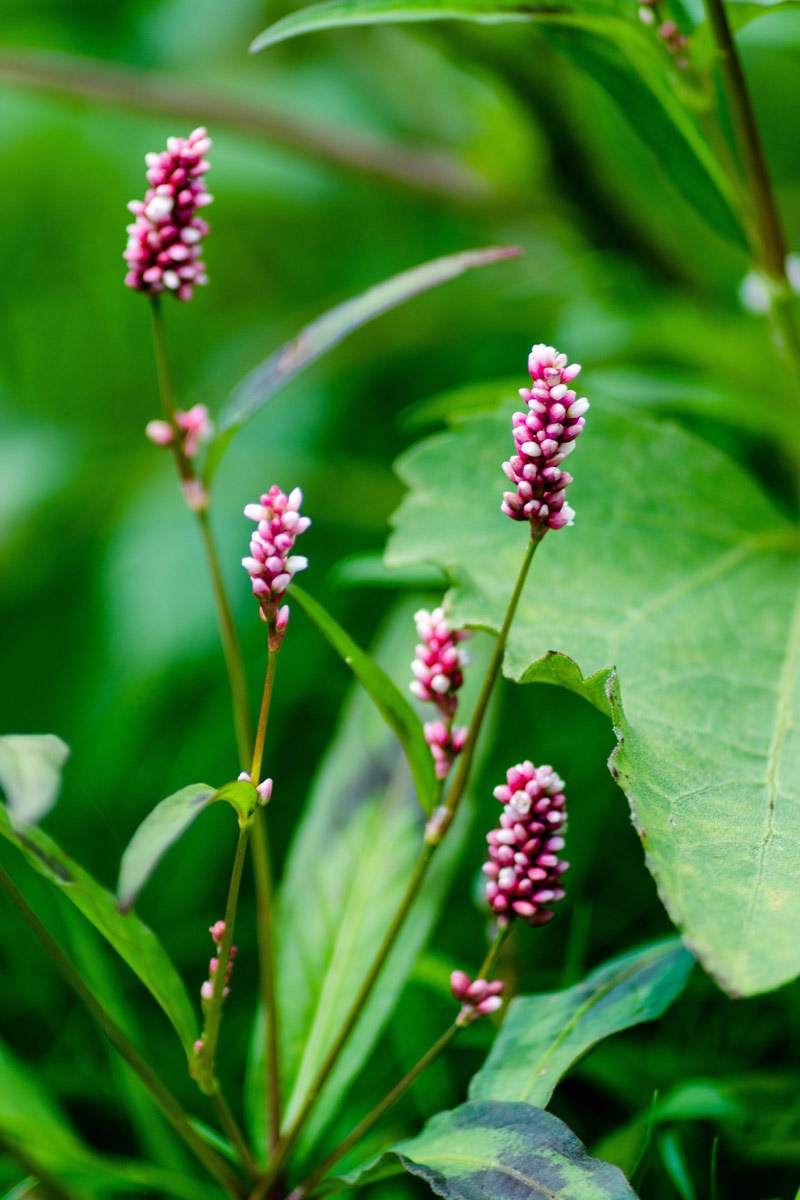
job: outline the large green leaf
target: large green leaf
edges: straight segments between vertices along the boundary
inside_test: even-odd
[[[612,716],[619,742],[611,768],[626,792],[663,900],[694,952],[729,992],[750,994],[776,987],[799,973],[800,871],[800,532],[780,515],[745,473],[709,445],[670,425],[594,409],[569,466],[576,479],[569,492],[577,512],[576,527],[548,535],[539,549],[509,642],[505,669],[514,680],[558,683],[583,694]],[[455,582],[454,620],[498,630],[524,552],[527,531],[499,513],[505,482],[499,466],[511,449],[511,400],[503,411],[472,418],[414,448],[400,461],[400,473],[411,489],[396,515],[388,565],[430,560],[449,570]]]
[[[383,669],[377,665],[369,655],[365,653],[319,603],[297,586],[292,587],[292,596],[347,664],[377,706],[384,719],[397,736],[405,750],[414,781],[418,800],[427,815],[432,812],[436,802],[437,784],[431,751],[425,737],[422,723],[409,702]]]
[[[403,894],[422,845],[424,818],[414,794],[412,779],[399,744],[360,686],[349,696],[337,734],[315,780],[307,808],[293,842],[279,896],[278,937],[278,969],[285,1126],[291,1124],[370,967]],[[307,1146],[332,1117],[339,1096],[367,1060],[437,915],[454,855],[460,849],[460,820],[439,854],[368,1003],[332,1075],[309,1127]],[[412,603],[400,604],[374,652],[378,662],[396,681],[408,680],[410,656],[416,639]],[[248,1086],[248,1103],[254,1139],[263,1140],[263,1031],[256,1030]],[[467,674],[465,693],[481,674],[478,666]]]
[[[564,991],[514,998],[485,1065],[472,1080],[469,1097],[474,1100],[524,1101],[537,1106],[546,1106],[558,1081],[572,1063],[596,1042],[620,1030],[661,1015],[682,990],[694,961],[677,938],[624,954],[594,971],[582,982]]]
[[[54,734],[38,735],[7,735],[0,737],[0,788],[5,794],[8,807],[18,822],[33,823],[42,818],[54,805],[61,787],[62,770],[70,753],[69,747]]]
[[[535,20],[545,38],[607,91],[648,146],[654,149],[666,175],[718,232],[745,247],[734,188],[702,130],[694,111],[708,105],[707,97],[684,81],[656,36],[615,0],[577,0],[557,4],[547,0],[329,0],[288,14],[260,34],[250,48],[254,52],[300,34],[338,27],[454,19],[486,24]]]
[[[218,433],[208,452],[203,472],[204,481],[209,482],[234,431],[254,415],[274,394],[302,370],[357,329],[415,296],[459,276],[468,270],[520,256],[520,248],[504,246],[465,251],[439,258],[402,272],[370,288],[365,292],[338,305],[309,324],[294,338],[269,356],[234,389],[218,419]]]
[[[200,814],[214,802],[225,800],[232,806],[241,819],[246,819],[255,811],[258,801],[257,788],[250,782],[243,780],[230,783],[218,790],[204,783],[189,785],[161,801],[147,816],[136,830],[122,857],[117,892],[119,912],[128,913],[143,886],[168,849],[178,840]]]
[[[155,933],[132,913],[124,917],[118,911],[114,897],[42,831],[35,827],[18,828],[13,824],[4,805],[0,805],[0,834],[19,848],[30,865],[76,906],[125,961],[149,990],[171,1021],[189,1055],[197,1035],[197,1018],[183,983]]]
[[[417,1137],[393,1146],[391,1152],[398,1156],[408,1171],[425,1179],[438,1195],[456,1200],[632,1200],[636,1195],[620,1169],[607,1163],[590,1158],[580,1140],[560,1121],[548,1112],[521,1102],[469,1102],[453,1110],[435,1115]]]

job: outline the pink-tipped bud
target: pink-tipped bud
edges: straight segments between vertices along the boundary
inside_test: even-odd
[[[454,998],[463,1004],[455,1023],[462,1026],[469,1024],[483,1015],[487,1015],[499,1009],[502,1005],[501,997],[505,986],[501,981],[489,982],[480,978],[473,981],[462,971],[457,970],[452,973],[450,978],[451,992]]]
[[[152,443],[160,447],[167,447],[172,443],[174,436],[174,431],[171,425],[167,422],[163,420],[152,420],[145,426],[145,434]]]
[[[257,790],[259,798],[259,802],[262,806],[267,804],[267,803],[271,797],[273,789],[273,781],[271,778],[267,778],[258,785],[256,790]]]

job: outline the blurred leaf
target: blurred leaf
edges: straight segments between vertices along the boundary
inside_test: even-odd
[[[232,806],[241,820],[246,820],[254,812],[258,802],[257,790],[251,782],[244,780],[228,783],[219,790],[202,783],[187,786],[161,801],[140,824],[125,850],[121,862],[117,892],[117,903],[120,912],[125,914],[130,911],[140,891],[166,852],[183,834],[200,814],[214,802],[224,800]]]
[[[349,695],[338,730],[317,775],[307,807],[292,843],[278,902],[278,970],[285,1126],[289,1126],[299,1111],[307,1091],[354,1000],[400,902],[422,845],[424,820],[414,793],[411,775],[396,739],[360,686]],[[461,849],[460,821],[439,855],[358,1022],[323,1093],[308,1128],[306,1145],[311,1144],[334,1115],[338,1099],[368,1058],[439,912],[453,858]],[[376,661],[394,678],[407,675],[415,604],[404,601],[397,609],[375,648]],[[263,1144],[263,1028],[255,1030],[247,1089],[249,1124],[256,1144]]]
[[[800,972],[797,804],[800,704],[800,535],[773,508],[746,474],[709,445],[668,424],[594,410],[576,453],[571,497],[578,514],[575,529],[547,537],[540,548],[510,636],[505,669],[514,680],[558,683],[583,695],[612,717],[619,743],[610,767],[627,793],[662,899],[706,968],[731,992],[751,994],[779,986]],[[509,411],[464,420],[456,431],[431,438],[406,453],[398,469],[411,490],[395,517],[397,528],[386,555],[389,566],[429,560],[447,568],[456,583],[453,618],[457,624],[499,629],[524,550],[525,534],[498,511],[504,481],[499,466],[511,447]]]
[[[20,829],[13,825],[4,805],[0,805],[0,834],[19,848],[30,865],[74,904],[124,960],[148,989],[170,1019],[189,1056],[197,1034],[197,1018],[183,983],[155,934],[133,914],[123,916],[118,912],[114,897],[99,884],[46,834],[35,827]]]
[[[398,305],[473,268],[489,265],[518,256],[522,253],[517,247],[490,247],[448,255],[400,273],[337,306],[307,326],[293,339],[271,355],[242,381],[233,392],[218,419],[218,435],[210,447],[203,472],[204,481],[210,480],[234,431],[257,412],[277,391],[302,370],[357,329]]]
[[[682,990],[695,960],[675,938],[620,956],[591,973],[582,983],[558,993],[514,997],[487,1061],[471,1082],[469,1095],[472,1100],[524,1101],[542,1107],[546,1106],[557,1083],[571,1064],[596,1042],[620,1030],[662,1015]]]
[[[579,0],[554,12],[552,4],[530,0],[330,0],[286,15],[262,33],[251,45],[251,53],[306,32],[348,26],[455,19],[487,24],[511,21],[537,21],[545,37],[580,68],[588,72],[611,96],[648,146],[657,147],[658,159],[671,182],[681,190],[712,227],[741,246],[746,247],[732,185],[687,102],[690,93],[657,38],[612,0]],[[692,95],[692,106],[708,103],[702,94]]]
[[[759,17],[780,11],[797,8],[800,0],[728,0],[726,11],[729,22],[734,32],[738,31]]]
[[[62,769],[70,754],[70,748],[58,737],[51,734],[21,734],[0,736],[0,787],[4,791],[9,809],[18,823],[33,824],[42,817],[55,805],[62,783]]]
[[[541,1200],[542,1196],[588,1200],[632,1200],[636,1196],[622,1172],[612,1165],[590,1157],[577,1137],[552,1114],[524,1103],[469,1102],[452,1111],[439,1113],[429,1121],[419,1136],[392,1147],[390,1153],[397,1155],[408,1171],[425,1179],[439,1196],[460,1200]]]
[[[292,596],[352,671],[372,699],[386,722],[394,732],[404,749],[413,777],[417,798],[425,813],[429,815],[435,807],[438,789],[431,751],[425,737],[422,723],[413,708],[386,673],[360,648],[319,603],[297,586],[292,586]]]
[[[696,1200],[696,1193],[683,1150],[679,1136],[675,1131],[667,1131],[660,1135],[658,1139],[659,1152],[666,1171],[672,1181],[682,1200]]]

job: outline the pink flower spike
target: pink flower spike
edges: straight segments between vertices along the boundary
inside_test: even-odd
[[[244,510],[244,515],[258,524],[250,540],[251,554],[241,561],[251,578],[253,594],[259,601],[262,618],[268,626],[271,649],[276,650],[281,644],[289,619],[289,607],[281,603],[294,574],[306,569],[309,563],[305,556],[291,554],[296,538],[309,527],[311,519],[297,515],[304,496],[300,488],[296,488],[287,496],[274,484],[266,494],[261,495],[259,503],[248,504]]]
[[[538,541],[550,529],[559,529],[573,524],[575,512],[564,500],[564,491],[573,478],[559,467],[564,458],[574,449],[574,443],[585,425],[585,414],[589,408],[588,400],[578,397],[569,386],[581,370],[578,364],[568,365],[567,358],[550,346],[538,344],[532,347],[527,363],[534,387],[520,389],[520,395],[528,407],[529,413],[514,413],[512,423],[516,454],[501,466],[505,474],[517,488],[516,492],[505,491],[500,510],[515,521],[530,522],[532,540]]]
[[[498,1010],[502,1004],[501,996],[505,986],[501,981],[489,982],[479,978],[473,982],[463,971],[454,971],[451,975],[451,991],[454,999],[463,1003],[455,1023],[463,1027],[482,1016]]]
[[[552,917],[550,906],[565,896],[559,882],[568,865],[558,858],[556,851],[563,849],[566,818],[563,782],[550,766],[535,767],[529,760],[507,770],[506,784],[496,788],[494,794],[504,807],[499,827],[487,835],[490,861],[482,867],[489,880],[486,886],[487,902],[503,926],[517,915],[531,925],[541,925]]]
[[[148,188],[143,201],[133,201],[127,206],[137,219],[128,227],[129,238],[124,256],[129,266],[125,279],[126,286],[138,291],[155,294],[168,290],[183,302],[191,299],[194,287],[204,285],[207,281],[200,243],[209,226],[196,213],[214,199],[205,190],[205,171],[210,167],[203,154],[212,146],[203,128],[195,131],[187,138],[169,137],[166,152],[146,154]],[[173,262],[179,270],[169,267]]]
[[[408,688],[420,701],[434,703],[442,719],[424,724],[425,736],[432,751],[437,779],[445,779],[455,758],[464,746],[467,729],[452,726],[458,700],[457,693],[463,683],[463,668],[470,660],[468,653],[458,648],[459,643],[470,636],[469,631],[452,629],[442,606],[430,611],[420,610],[414,615],[420,641],[416,648],[416,657],[410,666],[414,677]]]

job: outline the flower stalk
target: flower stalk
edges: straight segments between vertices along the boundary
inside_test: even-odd
[[[706,0],[706,7],[718,64],[752,213],[753,235],[759,260],[770,284],[769,291],[772,317],[781,348],[800,386],[800,342],[793,291],[786,270],[787,248],[780,215],[752,101],[741,61],[722,0]]]

